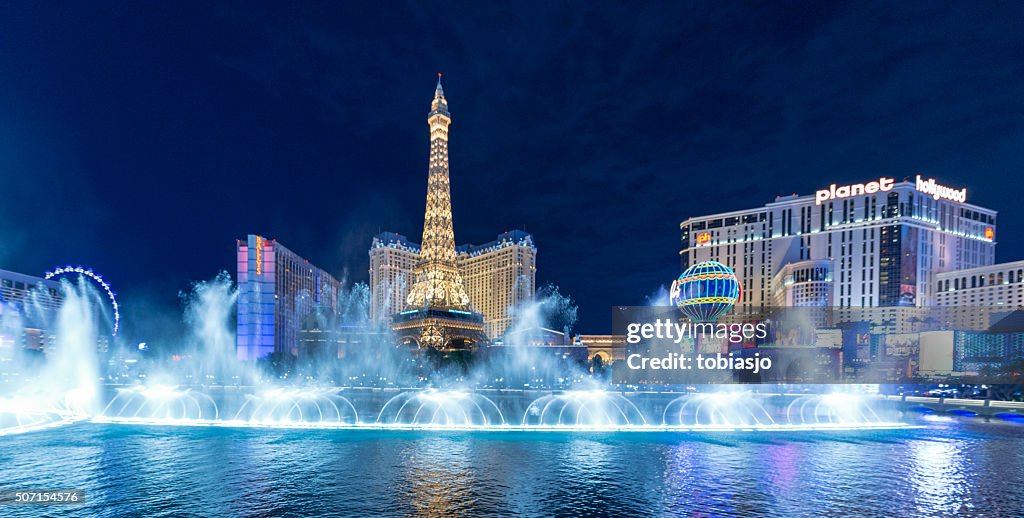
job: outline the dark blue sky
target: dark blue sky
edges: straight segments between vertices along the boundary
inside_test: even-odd
[[[270,6],[173,2],[6,2],[0,10],[0,268],[36,274],[61,263],[90,265],[105,275],[122,296],[127,330],[140,337],[180,319],[178,292],[192,280],[234,270],[234,240],[252,232],[270,236],[342,278],[366,280],[368,241],[381,229],[420,238],[426,184],[428,135],[425,119],[437,71],[443,71],[453,120],[450,152],[457,241],[480,243],[507,229],[525,228],[537,238],[539,282],[552,281],[579,301],[582,332],[608,332],[610,305],[639,303],[678,273],[678,222],[688,216],[760,205],[783,193],[809,193],[826,184],[923,173],[951,185],[969,187],[969,201],[1000,211],[998,261],[1024,258],[1021,193],[1024,144],[1024,5],[1017,2],[960,3],[908,2],[865,4],[762,2],[740,5],[666,3],[637,6],[591,2],[472,3],[463,5],[331,2]]]

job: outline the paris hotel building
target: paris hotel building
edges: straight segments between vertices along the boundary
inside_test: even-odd
[[[535,292],[536,262],[536,250],[532,235],[523,231],[510,231],[498,235],[495,240],[481,245],[464,245],[457,247],[457,262],[471,305],[484,316],[486,334],[491,340],[502,336],[511,323],[513,307],[531,299]],[[377,322],[389,322],[391,316],[406,309],[406,299],[413,280],[412,271],[418,262],[419,244],[411,242],[401,234],[387,232],[374,236],[369,252],[370,259],[371,319]]]

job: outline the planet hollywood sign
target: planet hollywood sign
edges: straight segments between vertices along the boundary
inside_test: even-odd
[[[931,195],[935,200],[942,199],[946,199],[957,202],[962,203],[966,201],[967,188],[957,189],[937,184],[934,178],[925,180],[919,175],[916,176],[916,189],[920,192]]]
[[[817,190],[815,196],[817,206],[826,201],[882,192],[887,192],[892,190],[895,181],[891,178],[881,177],[878,182],[874,181],[865,183],[840,186],[833,184],[827,189]]]
[[[817,190],[815,194],[816,205],[820,205],[826,201],[891,191],[896,181],[892,178],[881,177],[878,181],[840,186],[833,184],[826,189]],[[957,189],[938,184],[932,177],[926,180],[917,174],[915,186],[917,191],[930,196],[937,200],[946,199],[960,203],[966,202],[967,188]]]

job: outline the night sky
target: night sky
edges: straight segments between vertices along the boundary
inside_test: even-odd
[[[38,275],[62,263],[88,265],[105,275],[121,296],[127,334],[142,340],[181,321],[179,291],[224,269],[234,274],[234,240],[254,232],[279,239],[284,245],[347,281],[366,281],[371,236],[387,229],[420,241],[427,176],[429,102],[440,70],[453,117],[450,151],[456,241],[480,244],[511,228],[533,232],[538,248],[538,283],[553,282],[580,304],[579,332],[610,332],[610,305],[642,303],[678,273],[678,223],[687,217],[762,205],[780,194],[809,194],[827,184],[923,174],[968,190],[968,202],[999,210],[997,261],[1024,259],[1022,180],[1024,142],[1024,3],[1014,2],[860,4],[759,2],[744,6],[663,4],[640,7],[592,2],[477,3],[447,6],[436,2],[308,3],[268,6],[171,2],[22,2],[0,5],[0,268]]]

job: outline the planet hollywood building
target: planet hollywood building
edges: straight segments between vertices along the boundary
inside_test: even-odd
[[[681,269],[701,261],[717,260],[734,269],[743,287],[743,295],[735,310],[740,315],[758,315],[776,305],[829,305],[837,308],[836,322],[843,321],[845,308],[880,308],[875,318],[888,323],[888,332],[909,332],[895,308],[921,308],[934,304],[937,273],[991,265],[995,259],[996,211],[967,203],[967,189],[949,187],[919,175],[913,180],[898,181],[885,177],[850,185],[830,184],[811,195],[779,197],[762,207],[690,218],[681,223]],[[849,310],[850,315],[864,310]]]

